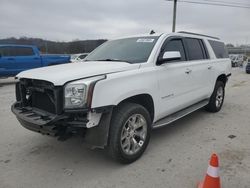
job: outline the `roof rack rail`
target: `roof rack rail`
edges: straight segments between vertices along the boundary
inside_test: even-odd
[[[220,40],[218,37],[214,37],[212,36],[206,35],[195,33],[183,31],[179,31],[178,33],[189,34],[201,36],[207,37],[215,39]]]

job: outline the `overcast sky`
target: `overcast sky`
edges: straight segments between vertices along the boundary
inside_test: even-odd
[[[101,38],[110,39],[126,35],[133,35],[141,33],[148,33],[152,28],[157,32],[171,32],[172,22],[172,2],[167,2],[163,0],[75,0],[0,0],[0,38],[25,36],[30,37],[37,37],[45,39],[60,41],[69,41],[77,39],[83,40],[86,39],[97,39]],[[224,40],[227,43],[241,44],[250,43],[250,9],[233,8],[181,3],[179,3],[177,17],[177,31],[183,30],[217,36]],[[230,2],[241,2],[250,4],[250,0],[241,0],[237,1],[229,0],[222,0]]]

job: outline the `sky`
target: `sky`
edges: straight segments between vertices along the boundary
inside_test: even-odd
[[[172,26],[173,3],[162,0],[81,0],[0,0],[0,38],[13,37],[31,37],[57,41],[65,41],[95,39],[111,39],[119,37],[144,33],[149,33],[152,29],[157,32],[161,33],[166,32],[171,32]],[[189,4],[179,1],[177,9],[177,20],[176,31],[184,31],[195,32],[219,37],[227,43],[240,44],[250,44],[250,9],[223,7],[207,5]],[[250,0],[241,0],[237,1],[229,0],[222,0],[229,2],[240,2],[250,4]]]

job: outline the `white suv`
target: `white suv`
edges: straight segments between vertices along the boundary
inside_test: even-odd
[[[96,147],[106,148],[115,159],[123,163],[131,163],[142,155],[148,144],[150,137],[151,129],[164,126],[204,106],[209,112],[218,112],[221,108],[224,100],[225,88],[231,69],[231,63],[223,43],[218,38],[185,32],[179,33],[144,35],[108,41],[89,54],[84,63],[68,64],[25,71],[17,75],[19,81],[16,86],[16,101],[12,106],[12,111],[23,126],[33,131],[48,135],[56,136],[63,140],[74,134],[82,135],[86,142]]]

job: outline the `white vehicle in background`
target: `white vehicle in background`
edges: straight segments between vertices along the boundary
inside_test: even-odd
[[[71,62],[73,63],[77,62],[81,62],[84,61],[85,57],[89,54],[87,53],[81,53],[79,54],[72,54],[71,57]]]
[[[243,66],[244,59],[244,55],[240,54],[230,54],[229,56],[231,60],[232,66],[232,67],[236,67]]]
[[[33,131],[65,139],[70,135],[75,134],[81,135],[87,143],[93,146],[107,149],[113,158],[123,163],[130,163],[138,159],[143,153],[148,145],[152,129],[165,126],[199,109],[204,107],[209,111],[214,113],[221,110],[225,94],[225,88],[228,78],[231,74],[231,63],[223,43],[218,38],[185,32],[163,34],[143,35],[108,41],[97,48],[87,56],[84,63],[75,63],[31,70],[23,72],[17,75],[19,81],[16,86],[16,101],[11,108],[22,126]]]
[[[234,56],[233,56],[231,60],[232,62],[232,67],[238,67],[239,65],[239,59],[237,55],[236,55]]]

